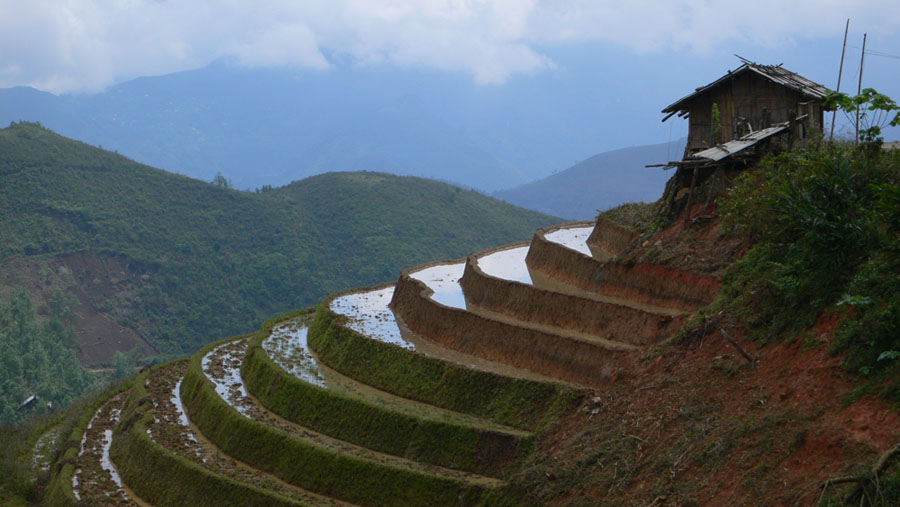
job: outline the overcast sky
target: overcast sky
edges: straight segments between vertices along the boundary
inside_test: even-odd
[[[466,77],[479,86],[502,88],[512,80],[554,76],[594,87],[590,98],[584,89],[559,91],[579,94],[599,118],[633,117],[647,130],[634,130],[629,138],[610,136],[598,149],[671,140],[685,133],[683,122],[658,123],[660,108],[739,65],[735,53],[760,63],[779,64],[834,89],[836,83],[845,20],[852,18],[842,90],[856,92],[863,31],[869,35],[863,84],[900,100],[900,0],[757,0],[740,2],[703,0],[187,0],[0,0],[0,88],[23,85],[54,93],[94,93],[130,79],[204,67],[215,60],[250,68],[283,67],[326,73],[342,68],[385,66],[401,69],[429,69]],[[900,138],[900,127],[884,132],[888,140]]]
[[[736,46],[766,50],[795,47],[841,36],[845,19],[852,18],[852,44],[860,46],[859,33],[868,31],[874,49],[900,55],[900,3],[896,0],[848,1],[818,0],[760,0],[735,2],[692,0],[539,1],[533,0],[87,0],[0,0],[0,87],[26,85],[54,93],[94,92],[127,79],[201,67],[216,59],[231,59],[245,66],[289,66],[326,70],[334,64],[420,66],[465,73],[478,83],[498,86],[512,75],[554,71],[555,63],[545,48],[596,42],[634,56],[672,53],[705,57]]]

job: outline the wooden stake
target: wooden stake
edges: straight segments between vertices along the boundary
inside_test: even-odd
[[[739,353],[751,364],[755,362],[755,359],[745,352],[737,343],[724,329],[720,328],[720,332],[725,339],[734,346]]]
[[[685,227],[689,226],[690,218],[690,208],[692,201],[692,195],[694,191],[699,169],[698,167],[694,167],[691,180],[691,184],[689,190],[687,198],[687,203],[686,205],[684,223]]]
[[[850,20],[848,17],[845,27],[845,32],[842,49],[842,53],[839,70],[839,74],[838,79],[836,92],[840,92],[841,81],[842,77],[842,72],[845,56],[847,38],[849,29],[849,24]],[[833,117],[830,135],[829,140],[833,140],[833,135],[835,126],[837,109],[835,109],[833,113]]]
[[[858,90],[857,95],[861,94],[861,87],[863,74],[863,70],[865,50],[867,35],[867,33],[864,33],[864,38],[862,48],[860,68],[859,75],[859,79]],[[860,112],[860,108],[858,105],[856,116],[856,136],[855,143],[858,144],[859,140],[859,130]]]

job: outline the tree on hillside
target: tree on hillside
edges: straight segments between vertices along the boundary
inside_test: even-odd
[[[24,410],[20,410],[21,404],[31,396],[37,396],[37,401],[30,410],[41,412],[64,406],[83,394],[94,385],[92,377],[79,363],[72,347],[74,343],[74,331],[71,324],[73,314],[70,308],[70,298],[60,293],[55,294],[50,303],[50,317],[45,323],[39,322],[32,302],[23,289],[18,289],[8,302],[0,302],[0,425],[20,424],[24,418]]]
[[[231,189],[232,187],[231,181],[224,177],[224,176],[221,172],[217,172],[215,176],[212,180],[211,183],[216,186],[220,188]]]

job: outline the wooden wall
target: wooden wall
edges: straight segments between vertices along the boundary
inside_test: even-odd
[[[811,128],[822,131],[823,127],[823,110],[820,103],[813,103],[804,98],[797,92],[781,85],[776,84],[753,72],[745,72],[734,79],[724,83],[696,98],[688,105],[689,112],[689,134],[685,156],[750,133],[744,124],[736,119],[740,117],[747,118],[754,131],[771,126],[773,124],[791,120],[803,114],[809,114],[809,118],[800,134],[802,138]],[[711,113],[713,102],[717,105],[719,112],[719,131],[716,139],[712,139]]]

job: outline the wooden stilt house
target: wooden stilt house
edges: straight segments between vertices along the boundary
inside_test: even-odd
[[[743,59],[741,66],[709,84],[701,87],[662,110],[664,122],[675,115],[689,119],[688,138],[683,159],[655,166],[678,168],[667,184],[659,214],[675,218],[683,209],[686,223],[694,217],[691,208],[696,201],[695,188],[704,185],[704,211],[730,177],[729,173],[751,166],[763,154],[779,147],[789,147],[795,142],[808,136],[811,130],[822,131],[824,126],[824,112],[823,103],[829,91],[825,87],[778,65],[762,65]]]
[[[674,115],[689,118],[689,132],[684,159],[693,158],[712,148],[720,147],[712,156],[731,154],[721,153],[722,148],[728,149],[727,143],[749,136],[750,146],[776,134],[790,133],[796,138],[804,138],[810,129],[823,130],[824,122],[824,111],[822,104],[829,92],[825,87],[778,65],[762,65],[742,59],[743,65],[709,84],[698,88],[693,92],[663,109],[664,122]],[[745,142],[733,146],[741,151],[748,147]]]

